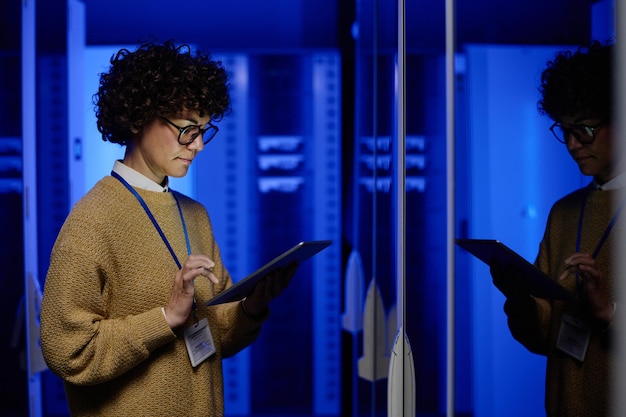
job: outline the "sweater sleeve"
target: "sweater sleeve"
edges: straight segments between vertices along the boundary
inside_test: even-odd
[[[221,334],[222,352],[224,358],[233,356],[254,342],[259,336],[263,322],[269,317],[269,312],[265,315],[256,320],[246,315],[242,307],[241,302],[231,302],[222,304],[215,306],[217,316]]]
[[[549,353],[549,330],[551,310],[551,303],[547,300],[530,297],[528,303],[524,304],[514,304],[507,300],[504,307],[509,328],[513,337],[530,351],[537,354],[546,355]]]
[[[106,301],[102,294],[101,279],[94,279],[101,274],[96,266],[92,265],[89,257],[61,248],[53,251],[44,289],[41,314],[41,341],[42,351],[47,364],[51,370],[65,380],[78,385],[89,385],[107,381],[126,372],[148,358],[153,350],[177,338],[166,322],[159,306],[139,314],[116,318],[107,318]]]

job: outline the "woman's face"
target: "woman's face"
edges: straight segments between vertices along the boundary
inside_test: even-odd
[[[161,185],[164,181],[166,176],[177,177],[185,177],[196,155],[205,148],[201,136],[197,137],[194,141],[187,145],[182,145],[178,142],[179,130],[174,126],[161,118],[157,118],[145,127],[125,156],[124,163]],[[209,116],[200,117],[196,112],[187,111],[172,115],[166,115],[167,119],[177,126],[183,128],[192,125],[198,125],[204,128],[210,120]]]
[[[584,175],[592,176],[601,184],[615,177],[621,172],[619,168],[622,158],[618,158],[619,153],[613,139],[613,132],[611,124],[597,118],[581,116],[583,117],[565,117],[560,122],[565,131],[576,125],[597,126],[593,133],[593,142],[585,144],[581,143],[574,133],[568,134],[566,138],[566,144],[568,151]]]

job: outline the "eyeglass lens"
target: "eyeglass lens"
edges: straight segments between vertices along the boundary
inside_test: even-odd
[[[202,129],[198,126],[190,126],[182,130],[180,135],[179,142],[182,144],[188,144],[194,141],[198,136],[202,134],[203,143],[206,145],[213,138],[217,132],[217,128],[215,126],[209,125],[206,129]]]
[[[579,142],[584,144],[593,142],[594,138],[594,132],[590,127],[582,125],[575,126],[569,127],[564,127],[560,125],[554,125],[551,130],[559,141],[563,143],[566,143],[569,136],[573,134]]]

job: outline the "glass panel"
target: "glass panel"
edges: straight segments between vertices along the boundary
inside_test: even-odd
[[[398,324],[397,319],[396,237],[397,217],[396,171],[398,142],[397,131],[397,4],[369,1],[358,2],[358,38],[356,44],[355,79],[355,142],[353,160],[355,176],[352,193],[355,197],[350,218],[354,225],[350,239],[351,249],[360,255],[363,267],[362,283],[368,291],[363,299],[365,313],[362,333],[353,332],[354,353],[352,360],[357,371],[352,382],[356,395],[352,412],[365,415],[386,415],[389,362]],[[405,230],[406,312],[405,331],[411,345],[416,375],[417,414],[434,415],[443,410],[445,398],[445,209],[445,114],[443,64],[441,53],[410,48],[406,57],[406,216],[403,226]],[[419,6],[414,5],[407,22],[413,22]]]

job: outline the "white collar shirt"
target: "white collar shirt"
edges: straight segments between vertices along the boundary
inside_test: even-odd
[[[168,178],[165,179],[165,186],[162,186],[135,170],[123,164],[122,160],[116,160],[113,169],[113,171],[122,177],[129,184],[134,187],[150,191],[161,192],[165,192],[169,191]]]

